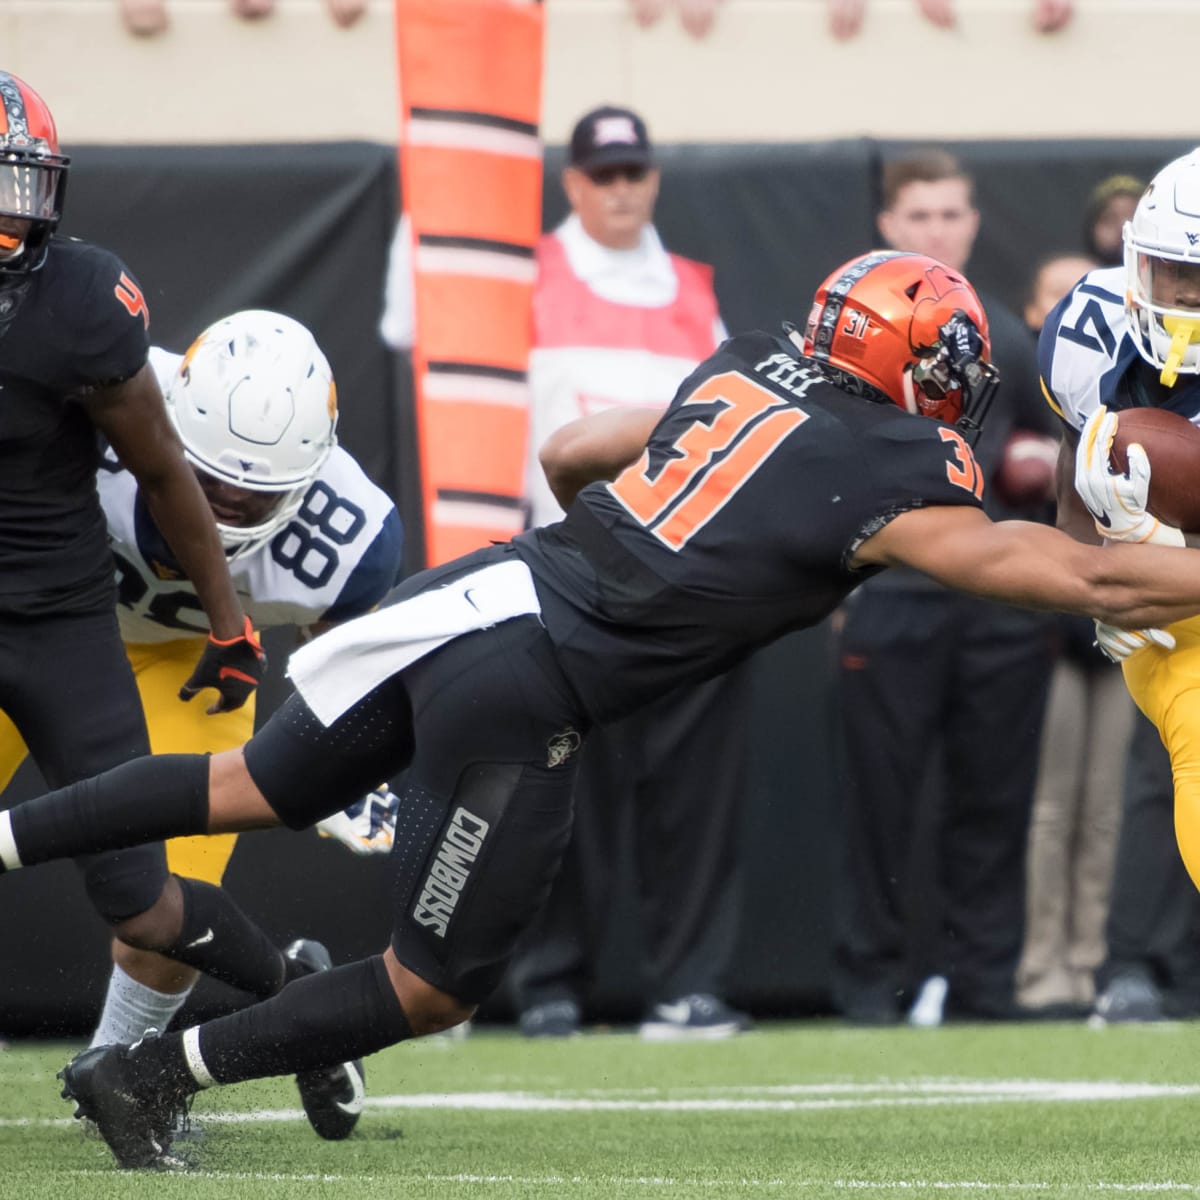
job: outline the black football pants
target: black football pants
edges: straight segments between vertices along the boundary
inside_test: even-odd
[[[50,788],[58,788],[151,752],[140,697],[120,636],[114,609],[103,613],[47,617],[29,620],[0,619],[0,708],[13,722]],[[168,875],[161,843],[77,858],[90,901],[109,923],[146,911],[157,899]]]
[[[575,827],[562,868],[545,909],[519,949],[510,976],[519,1010],[565,997],[583,1003],[612,912],[624,835],[632,832],[634,877],[644,925],[646,1000],[651,1004],[699,992],[723,995],[740,916],[741,882],[740,828],[746,773],[749,673],[745,666],[689,690],[675,692],[615,723],[593,731],[585,749],[577,778]]]

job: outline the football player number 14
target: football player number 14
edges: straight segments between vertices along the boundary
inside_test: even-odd
[[[727,501],[766,461],[787,435],[809,418],[783,398],[737,372],[725,372],[705,380],[683,405],[722,403],[726,406],[709,422],[697,419],[678,437],[673,448],[679,456],[668,460],[652,480],[649,476],[649,452],[624,471],[608,488],[630,514],[667,546],[677,551],[722,508]]]

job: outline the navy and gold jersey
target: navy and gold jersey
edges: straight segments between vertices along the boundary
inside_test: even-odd
[[[146,307],[139,287],[117,257],[80,240],[54,238],[42,270],[0,286],[0,614],[43,614],[47,612],[104,611],[114,603],[112,560],[94,478],[100,458],[96,430],[86,410],[90,393],[130,378],[146,363],[148,348]]]
[[[886,403],[873,403],[832,383],[789,342],[760,332],[731,338],[686,380],[652,434],[644,457],[611,483],[585,487],[561,523],[521,534],[513,546],[534,574],[544,622],[565,670],[593,718],[610,719],[670,689],[717,674],[757,647],[822,619],[875,570],[853,570],[848,563],[857,548],[898,514],[927,505],[981,506],[984,479],[967,444],[957,430]]]
[[[1043,394],[1059,417],[1077,433],[1101,404],[1116,411],[1151,406],[1167,408],[1200,425],[1200,379],[1184,374],[1173,387],[1160,382],[1160,370],[1142,359],[1130,332],[1124,297],[1124,269],[1119,267],[1096,269],[1083,278],[1048,315],[1039,339],[1038,354]]]

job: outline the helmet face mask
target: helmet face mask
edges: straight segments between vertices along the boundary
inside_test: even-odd
[[[1124,252],[1126,283],[1125,304],[1131,335],[1143,359],[1159,369],[1162,383],[1172,387],[1179,374],[1200,374],[1200,149],[1169,163],[1156,175],[1139,200],[1133,216],[1124,229]]]
[[[189,348],[166,392],[167,408],[213,510],[223,545],[235,558],[268,542],[298,511],[309,488],[336,443],[336,391],[329,365],[308,329],[290,318],[273,312],[250,310],[231,315],[206,329]]]
[[[61,219],[69,159],[60,152],[54,120],[44,101],[33,89],[13,75],[0,71],[0,260],[0,275],[26,275],[39,269],[44,263],[52,234]]]
[[[976,433],[998,385],[998,375],[989,362],[990,348],[986,315],[973,289],[961,274],[924,255],[881,250],[855,259],[834,271],[817,291],[803,343],[803,352],[833,369],[840,376],[865,384],[872,398],[890,401],[909,412],[960,425],[971,434]]]

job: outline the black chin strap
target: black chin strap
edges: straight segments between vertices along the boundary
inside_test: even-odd
[[[983,381],[977,392],[973,389],[965,395],[963,412],[955,426],[963,435],[969,444],[973,447],[980,434],[983,422],[993,402],[1000,382],[999,373],[993,365],[980,363],[979,368],[983,376]]]

